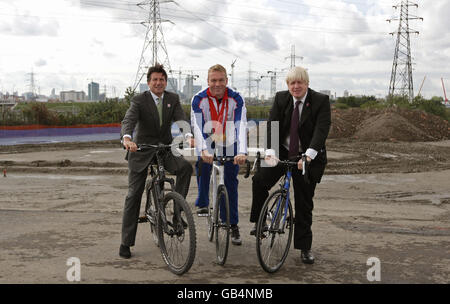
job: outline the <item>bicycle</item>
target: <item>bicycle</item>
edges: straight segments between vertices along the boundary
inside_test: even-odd
[[[139,218],[139,223],[150,222],[150,229],[156,244],[160,249],[164,261],[167,265],[170,271],[178,275],[182,275],[190,269],[194,261],[196,249],[196,231],[193,216],[190,208],[184,198],[174,190],[174,179],[165,177],[165,170],[163,164],[163,157],[174,145],[150,145],[142,144],[138,146],[138,151],[142,151],[156,148],[156,157],[150,165],[148,171],[151,178],[146,181],[145,190],[146,196],[145,215]],[[170,186],[168,189],[164,187],[167,182]]]
[[[224,164],[228,161],[234,161],[234,156],[218,156],[214,152],[210,181],[209,194],[210,204],[208,208],[207,222],[208,239],[211,243],[215,235],[216,255],[216,260],[219,265],[224,265],[226,261],[228,253],[231,225],[230,225],[229,202],[228,193],[224,183]],[[250,162],[246,160],[247,169],[244,177],[248,178],[250,171]],[[198,173],[201,177],[201,170],[203,162],[201,158],[198,165],[199,169]],[[225,220],[220,219],[220,213],[224,216]]]
[[[258,259],[260,264],[265,271],[269,273],[273,273],[279,270],[282,266],[287,258],[293,234],[294,220],[294,215],[290,198],[290,183],[292,176],[292,169],[297,166],[298,162],[285,160],[277,162],[286,167],[286,172],[283,178],[280,179],[280,188],[271,193],[266,200],[263,206],[257,223],[256,236],[256,246]],[[309,162],[306,161],[306,157],[303,153],[302,158],[304,174],[308,174],[308,170]],[[255,162],[258,171],[260,165],[260,154],[258,151]]]

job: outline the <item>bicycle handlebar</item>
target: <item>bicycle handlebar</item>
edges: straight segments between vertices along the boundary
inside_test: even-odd
[[[303,153],[301,156],[303,169],[302,167],[302,173],[304,177],[305,182],[309,184],[310,182],[310,165],[311,161],[307,161],[307,155]],[[298,161],[285,160],[282,160],[284,161],[278,160],[278,164],[289,167],[296,167],[298,163]],[[261,158],[261,153],[258,151],[256,156],[255,163],[252,169],[252,171],[254,170],[256,165],[256,167],[257,173],[260,169]]]
[[[177,146],[178,144],[178,148],[182,149],[183,147],[183,143],[181,142],[182,143],[170,144],[169,145],[163,144],[142,144],[138,145],[138,151],[142,151],[155,148],[158,150],[167,150]]]
[[[234,161],[234,156],[219,156],[214,155],[213,160],[214,161],[224,162],[227,161]],[[244,176],[244,178],[248,178],[250,174],[250,167],[251,165],[249,161],[247,160],[245,161],[246,165],[246,172]],[[201,157],[198,163],[198,175],[200,178],[202,170],[203,160]]]
[[[167,150],[178,145],[179,150],[180,149],[183,149],[183,142],[179,143],[166,145],[167,144],[141,144],[137,145],[137,151],[142,151],[155,148],[158,150]],[[125,151],[127,149],[123,146],[122,146]]]

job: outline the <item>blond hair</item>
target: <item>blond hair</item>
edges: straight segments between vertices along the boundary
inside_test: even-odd
[[[293,67],[288,73],[286,77],[286,83],[288,84],[293,81],[305,81],[308,85],[309,83],[309,76],[307,70],[302,67]]]
[[[227,78],[227,74],[226,70],[222,65],[218,64],[211,66],[208,70],[208,77],[209,79],[209,74],[214,71],[219,72],[223,72],[225,75],[226,80]]]

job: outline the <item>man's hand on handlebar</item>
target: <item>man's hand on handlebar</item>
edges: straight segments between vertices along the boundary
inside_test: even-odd
[[[303,169],[303,162],[301,157],[297,165],[298,168],[301,172]],[[306,156],[306,160],[307,162],[311,162],[311,158],[308,156]]]
[[[269,149],[265,151],[265,155],[264,159],[266,164],[270,167],[274,167],[278,164],[279,160],[276,156],[275,153],[276,152],[272,149]]]
[[[207,149],[201,151],[201,158],[205,163],[212,164],[213,162],[214,156],[209,153]]]
[[[248,157],[244,154],[239,154],[234,157],[234,162],[233,162],[236,166],[236,164],[240,165],[244,165],[247,158]]]
[[[130,138],[126,137],[124,137],[123,140],[123,145],[125,149],[131,152],[136,152],[137,150],[137,146]]]

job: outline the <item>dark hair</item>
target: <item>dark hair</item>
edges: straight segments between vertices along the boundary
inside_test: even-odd
[[[150,67],[147,74],[147,83],[151,78],[151,74],[154,73],[162,73],[165,78],[166,82],[168,77],[166,71],[164,69],[163,65],[157,63],[155,66]]]

